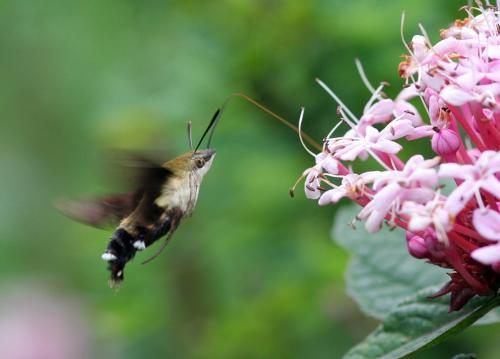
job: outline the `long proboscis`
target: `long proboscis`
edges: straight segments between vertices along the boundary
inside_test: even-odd
[[[322,152],[322,146],[317,142],[310,136],[287,120],[283,117],[277,114],[268,108],[252,98],[242,93],[234,93],[229,96],[220,109],[218,109],[212,120],[206,130],[200,141],[200,144],[206,134],[211,128],[212,130],[210,134],[208,142],[208,146],[210,146],[211,140],[216,126],[224,109],[231,98],[238,97],[243,99],[251,103],[266,113],[270,115],[283,124],[292,130],[300,136],[309,144],[317,150]]]
[[[202,135],[195,149],[194,148],[194,152],[196,152],[203,141],[205,137],[210,130],[218,120],[220,113],[221,115],[221,111],[222,110],[218,109],[217,110],[213,116],[209,124]]]
[[[303,139],[318,151],[322,151],[322,146],[317,142],[313,138],[286,119],[266,107],[250,97],[242,93],[236,93],[231,96],[236,96],[244,99],[256,106],[276,119],[295,132],[297,135],[302,136]]]

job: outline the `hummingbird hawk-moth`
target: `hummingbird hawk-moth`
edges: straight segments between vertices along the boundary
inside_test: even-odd
[[[220,116],[220,110],[217,110],[199,141],[195,149],[181,155],[162,164],[141,158],[135,158],[133,166],[137,174],[137,186],[132,191],[109,195],[96,199],[73,201],[59,201],[56,206],[64,213],[77,220],[96,227],[101,227],[107,224],[117,225],[101,258],[108,263],[108,268],[111,273],[110,280],[111,285],[118,283],[124,280],[124,267],[136,254],[150,246],[164,236],[165,242],[158,252],[146,262],[155,257],[167,245],[170,238],[183,219],[190,216],[195,208],[201,183],[212,164],[216,153],[214,149],[209,148],[214,129]],[[199,150],[200,145],[210,131],[207,149]],[[190,147],[192,149],[191,130],[191,124],[188,123],[188,132]]]
[[[69,216],[86,224],[98,227],[112,223],[116,228],[102,257],[107,263],[111,273],[110,284],[120,283],[124,278],[124,267],[138,252],[144,250],[163,237],[167,238],[155,255],[143,263],[155,258],[169,242],[172,235],[183,219],[191,215],[195,207],[201,183],[212,164],[216,151],[210,148],[211,139],[221,114],[229,100],[233,96],[243,98],[278,120],[298,134],[301,141],[305,140],[318,150],[323,150],[311,137],[301,131],[299,122],[299,128],[251,98],[241,93],[235,93],[229,97],[221,108],[217,110],[201,137],[195,149],[162,164],[158,164],[143,158],[135,158],[133,168],[138,174],[137,187],[132,191],[111,195],[96,199],[73,201],[61,201],[56,204],[61,211]],[[200,145],[208,133],[207,149],[199,150]],[[190,147],[192,150],[191,124],[188,122],[188,134]]]

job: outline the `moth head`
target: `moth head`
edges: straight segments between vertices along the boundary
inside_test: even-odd
[[[208,149],[204,150],[193,151],[190,160],[190,171],[194,171],[203,177],[207,173],[211,166],[216,153],[216,151],[212,149]]]
[[[193,172],[197,173],[203,177],[208,171],[212,163],[215,156],[215,150],[211,149],[191,151],[179,156],[172,160],[166,163],[166,167],[170,170],[176,175],[181,177],[188,174],[189,172]]]
[[[191,173],[197,173],[201,179],[207,172],[210,168],[214,158],[216,151],[210,148],[210,145],[214,130],[219,118],[221,111],[219,108],[213,116],[209,124],[202,135],[197,145],[193,151],[192,134],[192,127],[191,122],[188,122],[188,126],[187,128],[190,151],[166,163],[168,168],[178,176],[182,176]],[[200,146],[208,134],[207,149],[203,150],[199,150]]]

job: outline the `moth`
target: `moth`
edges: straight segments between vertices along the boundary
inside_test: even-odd
[[[143,250],[165,236],[163,244],[154,255],[143,263],[147,263],[161,252],[169,242],[172,235],[184,219],[192,214],[195,207],[202,180],[211,167],[216,152],[210,146],[214,131],[223,110],[231,97],[240,97],[261,109],[298,134],[301,141],[304,140],[321,152],[322,147],[309,136],[301,131],[299,122],[299,128],[246,95],[241,93],[235,93],[228,97],[223,106],[216,111],[194,150],[188,152],[162,164],[158,164],[143,158],[135,158],[133,168],[138,171],[138,186],[132,191],[105,196],[101,198],[75,201],[58,201],[55,206],[68,216],[86,224],[101,228],[106,224],[117,225],[101,258],[108,263],[108,268],[111,273],[110,282],[111,286],[124,280],[124,266],[139,252]],[[207,149],[199,151],[199,148],[208,133]],[[188,135],[190,148],[192,149],[191,124],[188,122]]]
[[[101,258],[108,263],[108,269],[111,273],[110,278],[110,286],[123,281],[125,265],[135,256],[138,251],[142,251],[165,236],[165,241],[156,254],[144,263],[156,257],[167,245],[172,235],[184,219],[192,214],[196,204],[202,180],[209,170],[212,164],[216,153],[214,149],[209,148],[214,130],[222,111],[217,110],[200,139],[195,149],[181,155],[162,164],[141,158],[135,158],[133,166],[138,176],[138,186],[129,192],[108,195],[101,198],[75,201],[59,201],[56,205],[63,213],[83,223],[97,227],[101,227],[107,224],[113,224],[117,226],[112,234],[106,249]],[[206,150],[199,150],[200,145],[210,131]],[[191,129],[191,123],[188,123],[188,134],[190,147],[192,150]]]

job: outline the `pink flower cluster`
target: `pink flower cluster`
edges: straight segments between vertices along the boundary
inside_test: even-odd
[[[372,94],[360,118],[356,117],[324,83],[317,81],[339,104],[338,112],[341,120],[324,139],[322,152],[314,155],[316,165],[304,172],[306,197],[318,200],[320,205],[333,204],[346,197],[363,206],[356,219],[364,222],[368,232],[378,231],[385,224],[405,228],[408,251],[413,256],[452,270],[449,282],[435,296],[451,293],[451,310],[459,310],[473,295],[489,295],[496,292],[500,284],[500,151],[500,19],[497,7],[479,6],[475,8],[464,8],[468,15],[441,32],[441,41],[432,44],[422,27],[422,35],[415,35],[407,47],[408,53],[399,67],[400,76],[405,79],[405,87],[395,99],[385,98],[382,85],[375,89],[367,80],[361,68],[360,73]],[[417,153],[404,162],[400,156],[405,144],[419,139],[419,146],[430,146],[436,156],[427,159]],[[357,173],[349,163],[369,158],[376,160],[379,170]],[[412,101],[422,102],[425,112],[422,117]],[[341,123],[349,125],[349,130],[342,135],[337,135]]]

